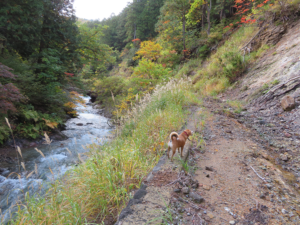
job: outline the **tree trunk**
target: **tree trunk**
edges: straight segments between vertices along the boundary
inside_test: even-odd
[[[133,25],[135,26],[134,29],[135,29],[134,32],[134,39],[136,39],[136,24]]]
[[[186,22],[185,15],[184,13],[182,19],[183,19],[182,23],[182,27],[183,39],[183,46],[184,50],[186,50],[185,35],[185,26]],[[185,53],[184,54],[185,56]]]
[[[208,24],[207,33],[209,36],[210,32],[211,25],[210,18],[210,10],[208,7],[207,12],[207,22]]]
[[[202,32],[204,29],[204,25],[205,11],[205,6],[203,3],[202,8]]]
[[[212,5],[212,0],[210,0],[210,5],[211,6],[207,7],[207,19],[208,25],[207,32],[208,36],[210,34],[210,30],[211,26],[210,16]]]

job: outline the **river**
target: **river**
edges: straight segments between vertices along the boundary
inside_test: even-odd
[[[61,131],[69,138],[65,140],[52,142],[50,145],[44,144],[37,147],[44,155],[44,157],[33,148],[22,149],[23,161],[25,165],[26,171],[17,163],[10,164],[6,163],[1,163],[1,167],[8,169],[0,174],[0,224],[5,223],[9,220],[11,215],[15,210],[15,205],[23,200],[26,192],[32,195],[33,194],[38,192],[43,193],[48,183],[60,178],[62,175],[79,161],[78,155],[88,151],[87,145],[95,143],[100,144],[109,138],[112,130],[107,123],[108,119],[98,114],[98,110],[93,108],[91,104],[89,103],[90,97],[82,97],[86,103],[86,105],[77,105],[76,109],[79,117],[70,119],[66,123],[66,130]],[[36,168],[38,173],[34,172],[30,177],[26,178]],[[21,172],[19,172],[19,167],[21,167]]]

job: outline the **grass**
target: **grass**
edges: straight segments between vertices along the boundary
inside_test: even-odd
[[[11,220],[10,224],[83,224],[89,222],[102,221],[106,216],[120,211],[129,198],[131,189],[139,187],[142,180],[158,161],[165,149],[166,140],[170,131],[179,129],[183,124],[186,118],[187,114],[183,108],[188,105],[199,103],[196,97],[191,91],[191,81],[184,79],[179,80],[172,80],[165,84],[155,88],[152,95],[146,95],[140,103],[129,112],[126,118],[122,120],[122,130],[117,138],[110,143],[104,144],[103,146],[91,145],[89,154],[90,158],[85,162],[68,172],[64,179],[55,181],[44,197],[40,196],[26,196],[26,200],[24,204],[18,206],[18,211],[15,217]],[[131,132],[128,132],[128,127],[131,127]]]
[[[233,108],[235,113],[241,113],[243,109],[243,105],[240,101],[236,101],[235,99],[235,101],[229,100],[227,100],[227,104]]]
[[[180,67],[180,68],[176,74],[176,77],[179,78],[186,76],[188,76],[190,75],[200,67],[201,67],[201,59],[195,58],[197,59],[191,59]]]
[[[224,44],[224,45],[218,48],[215,54],[214,54],[208,59],[207,66],[201,70],[199,70],[193,81],[195,89],[199,92],[204,95],[215,95],[222,92],[229,87],[234,80],[239,77],[246,67],[247,63],[251,57],[253,58],[258,56],[252,54],[248,55],[247,54],[244,60],[242,54],[240,50],[241,47],[250,40],[253,35],[258,31],[258,27],[248,26],[244,26],[235,32]],[[260,55],[263,50],[260,50]]]

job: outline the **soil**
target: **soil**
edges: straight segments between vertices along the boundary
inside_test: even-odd
[[[245,120],[242,124],[239,121],[240,116],[232,111],[228,110],[229,106],[221,100],[217,98],[208,98],[204,100],[204,112],[206,115],[204,130],[196,130],[206,142],[199,147],[194,144],[190,150],[190,154],[188,159],[189,167],[189,173],[193,174],[193,178],[199,182],[199,188],[191,188],[191,191],[196,193],[206,200],[200,204],[195,204],[198,208],[197,210],[191,203],[193,199],[188,195],[178,192],[178,185],[173,185],[174,190],[170,206],[172,211],[173,219],[172,223],[177,224],[241,224],[246,225],[254,224],[258,225],[269,224],[275,225],[284,224],[300,224],[299,216],[300,214],[298,190],[290,183],[295,182],[294,175],[288,171],[283,170],[282,167],[276,164],[276,155],[265,142],[256,130],[252,129],[245,125]],[[196,117],[198,123],[201,116]]]

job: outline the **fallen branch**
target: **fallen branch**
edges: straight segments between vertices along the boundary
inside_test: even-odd
[[[174,181],[164,186],[167,186],[175,183],[179,181],[181,179],[178,179]]]
[[[249,167],[254,171],[257,176],[265,182],[266,182],[266,180],[258,174],[252,166]]]
[[[251,39],[247,44],[243,46],[240,50],[242,50],[248,46],[248,44],[250,44],[253,40],[264,28],[263,26]]]

